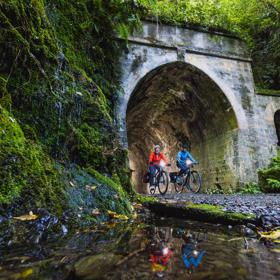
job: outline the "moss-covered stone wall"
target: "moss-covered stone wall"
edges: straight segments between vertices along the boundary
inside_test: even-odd
[[[0,153],[1,174],[0,179],[0,203],[11,204],[18,198],[28,193],[38,205],[51,205],[65,188],[55,167],[55,162],[65,165],[72,162],[83,167],[89,167],[106,174],[127,191],[131,191],[125,150],[118,144],[113,116],[117,92],[120,88],[118,81],[119,68],[118,57],[122,46],[113,40],[115,32],[119,32],[121,37],[125,38],[130,30],[134,29],[140,22],[135,15],[133,1],[127,1],[121,5],[118,0],[109,1],[87,0],[78,1],[68,0],[30,0],[20,1],[8,0],[0,2],[0,102],[1,106]],[[54,209],[61,208],[62,202],[54,204]]]

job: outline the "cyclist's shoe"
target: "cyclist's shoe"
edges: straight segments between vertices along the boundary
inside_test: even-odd
[[[176,183],[179,184],[183,184],[183,176],[177,176],[176,179]]]
[[[149,190],[151,194],[154,194],[155,192],[155,186],[153,185],[151,186],[150,186]]]

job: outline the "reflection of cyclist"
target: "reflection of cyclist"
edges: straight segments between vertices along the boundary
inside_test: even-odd
[[[184,264],[186,268],[190,270],[194,267],[197,268],[201,262],[205,254],[205,251],[203,250],[199,251],[196,247],[197,247],[197,242],[193,237],[193,235],[189,234],[188,235],[183,237],[185,244],[182,245],[182,251]]]
[[[155,185],[155,176],[156,172],[160,167],[160,162],[163,161],[167,166],[168,162],[167,159],[165,157],[161,151],[160,153],[160,147],[159,145],[155,145],[154,147],[154,151],[150,154],[149,171],[149,176],[150,186]]]
[[[177,167],[180,168],[179,174],[180,176],[186,173],[187,172],[189,167],[188,168],[187,160],[189,160],[193,163],[197,163],[197,162],[191,155],[187,150],[188,149],[188,145],[186,144],[182,144],[181,149],[181,151],[179,151],[176,159]]]
[[[169,230],[168,228],[166,232],[164,229],[159,229],[155,228],[156,232],[156,234],[153,238],[153,239],[150,250],[150,259],[152,272],[155,272],[158,277],[163,277],[164,275],[164,271],[166,271],[167,267],[168,264],[173,255],[173,251],[169,248],[168,243],[169,237],[167,236],[171,233],[167,231]]]

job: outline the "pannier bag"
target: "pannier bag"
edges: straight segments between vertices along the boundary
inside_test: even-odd
[[[173,183],[177,182],[176,181],[177,176],[177,172],[170,172],[169,174],[170,178],[170,182]]]
[[[146,172],[143,176],[142,180],[144,184],[145,183],[149,183],[149,172]]]

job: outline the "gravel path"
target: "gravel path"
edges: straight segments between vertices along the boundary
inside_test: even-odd
[[[256,214],[257,218],[261,219],[261,223],[262,223],[264,227],[269,228],[277,226],[280,226],[280,194],[257,194],[253,195],[237,194],[232,195],[214,194],[196,194],[185,193],[181,194],[167,194],[164,196],[159,195],[155,196],[161,201],[164,202],[168,202],[169,199],[176,203],[191,202],[196,203],[216,205],[222,206],[225,211],[237,212],[247,214]]]

